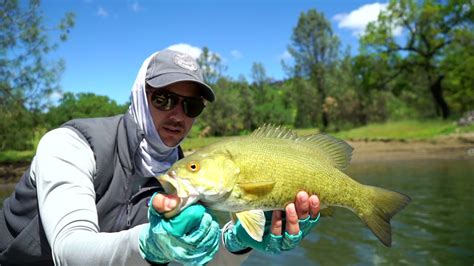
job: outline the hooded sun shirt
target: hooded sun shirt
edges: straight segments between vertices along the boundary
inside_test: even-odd
[[[169,169],[173,163],[178,160],[178,148],[179,142],[176,146],[170,147],[163,143],[156,129],[150,112],[145,90],[145,79],[148,66],[151,58],[157,54],[154,53],[144,61],[139,71],[132,89],[131,96],[131,103],[129,111],[138,127],[145,133],[145,136],[141,142],[135,159],[134,158],[137,169],[144,177],[156,176],[163,173]]]

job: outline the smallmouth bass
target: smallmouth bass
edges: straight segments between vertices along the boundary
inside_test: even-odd
[[[295,201],[296,194],[300,191],[305,191],[309,194],[315,194],[320,198],[321,211],[339,207],[347,208],[356,214],[385,246],[391,246],[391,232],[390,219],[410,202],[410,198],[404,194],[372,186],[364,185],[347,176],[344,172],[350,162],[353,148],[343,141],[328,135],[320,134],[298,137],[294,131],[270,125],[266,125],[256,130],[249,136],[229,138],[200,149],[175,163],[166,174],[156,177],[168,194],[176,194],[180,199],[179,206],[164,215],[170,218],[189,205],[199,202],[211,209],[230,212],[235,215],[252,238],[258,241],[262,240],[265,222],[264,210],[284,210],[286,205]]]

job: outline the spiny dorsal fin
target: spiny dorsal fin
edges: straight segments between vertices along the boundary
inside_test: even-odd
[[[328,135],[319,133],[321,134],[317,134],[303,137],[296,138],[296,142],[307,144],[314,145],[314,148],[323,151],[324,154],[328,156],[329,159],[335,163],[335,167],[341,170],[346,169],[349,164],[351,160],[353,148],[349,144],[344,141]]]
[[[276,126],[271,124],[264,124],[264,125],[258,128],[254,131],[252,132],[251,137],[255,137],[276,138],[297,140],[297,134],[293,131],[289,129],[280,126]]]
[[[345,170],[349,164],[351,160],[353,148],[344,141],[325,134],[316,134],[302,137],[298,137],[297,133],[290,129],[283,127],[270,124],[264,124],[264,125],[255,130],[251,135],[252,137],[275,138],[293,140],[312,149],[321,151],[330,161],[334,163],[334,166],[341,170]]]

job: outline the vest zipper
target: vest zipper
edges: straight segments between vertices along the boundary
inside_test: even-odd
[[[131,219],[130,217],[132,205],[131,201],[129,200],[127,207],[127,228],[130,228],[131,223]]]

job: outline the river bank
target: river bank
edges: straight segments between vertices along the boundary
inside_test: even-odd
[[[354,149],[352,159],[352,163],[361,163],[375,161],[394,161],[413,160],[436,159],[455,160],[466,159],[470,159],[474,160],[474,133],[468,133],[464,134],[454,134],[428,140],[419,140],[397,141],[390,140],[370,141],[347,141]],[[29,166],[29,162],[20,162],[16,163],[6,163],[0,165],[0,184],[16,183],[23,173]]]
[[[387,141],[348,141],[350,145],[354,148],[352,160],[352,163],[361,163],[373,161],[392,161],[415,160],[440,159],[451,160],[474,159],[474,133],[456,134],[441,137],[430,140]]]

